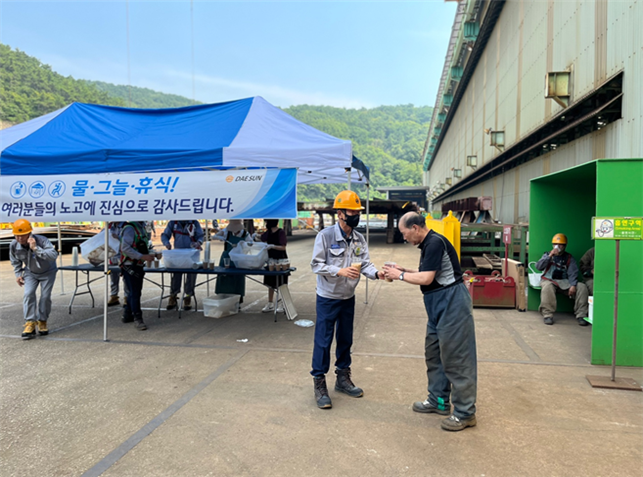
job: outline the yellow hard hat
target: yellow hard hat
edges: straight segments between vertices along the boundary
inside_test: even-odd
[[[336,209],[358,210],[362,210],[365,208],[361,206],[361,202],[358,196],[355,192],[348,190],[344,190],[337,195],[335,199],[333,208]]]
[[[31,224],[28,220],[24,219],[18,219],[12,224],[13,236],[26,235],[32,232],[32,228]]]
[[[567,237],[563,234],[559,233],[555,235],[554,236],[552,240],[552,244],[559,244],[566,245],[567,243]]]

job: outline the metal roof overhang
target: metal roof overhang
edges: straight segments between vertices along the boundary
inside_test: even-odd
[[[432,199],[432,202],[440,201],[453,195],[460,191],[473,186],[487,179],[551,151],[550,145],[557,147],[577,139],[621,118],[623,72],[621,71],[608,79],[597,88],[560,112],[546,123],[541,126],[483,166],[446,191]],[[600,124],[594,118],[601,114]]]
[[[437,142],[428,164],[426,170],[430,170],[432,164],[446,135],[449,126],[457,110],[459,103],[461,100],[487,44],[504,6],[506,0],[488,0],[488,7],[479,31],[477,39],[474,44],[468,60],[464,68],[462,76],[455,90],[454,96],[443,125]],[[434,120],[432,120],[425,146],[424,151],[425,153],[433,130]],[[449,90],[448,85],[444,85],[444,91],[438,92],[438,104],[440,94]],[[434,111],[434,117],[436,116],[439,111]],[[447,62],[451,61],[447,56]]]

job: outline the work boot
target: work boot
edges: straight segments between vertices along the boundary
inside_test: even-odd
[[[335,388],[335,391],[342,392],[349,395],[349,396],[358,398],[363,396],[363,390],[355,386],[351,379],[351,372],[350,367],[342,370],[338,369],[335,370],[337,377]]]
[[[183,310],[185,310],[187,311],[191,309],[191,297],[189,296],[185,296],[183,300]]]
[[[328,409],[332,408],[332,402],[328,394],[328,390],[326,384],[325,376],[314,377],[314,393],[318,408],[323,409]]]
[[[175,295],[170,295],[166,309],[169,310],[175,309],[177,306],[177,296]]]
[[[129,309],[125,307],[123,309],[123,315],[121,319],[122,323],[130,323],[134,321],[134,319],[133,315]]]
[[[135,326],[139,331],[147,330],[147,327],[144,322],[142,318],[142,317],[139,316],[134,318]]]
[[[120,303],[118,295],[112,295],[107,303],[108,307],[111,306],[119,305]]]
[[[544,317],[544,324],[549,325],[553,325],[554,323],[553,317]]]
[[[37,321],[37,330],[39,335],[42,336],[48,335],[49,331],[48,332],[47,322],[45,321],[39,321],[41,320]]]
[[[23,340],[27,340],[32,339],[36,337],[36,333],[35,329],[36,323],[33,321],[26,321],[25,324],[24,329],[21,336]]]
[[[468,427],[474,427],[477,423],[475,415],[465,419],[466,418],[461,419],[452,414],[450,417],[442,421],[441,425],[442,429],[449,431],[460,431]]]
[[[441,409],[430,404],[429,399],[422,402],[414,402],[411,409],[415,412],[424,413],[435,413],[441,415],[446,415],[446,416],[450,415],[450,404],[445,405],[445,409]]]
[[[585,320],[586,319],[582,317],[578,317],[577,319],[579,326],[588,326],[590,323]]]

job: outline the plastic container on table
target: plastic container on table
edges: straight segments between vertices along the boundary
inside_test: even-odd
[[[220,318],[226,316],[237,314],[239,310],[240,295],[219,294],[203,299],[204,312],[204,316],[214,318]]]
[[[245,242],[240,242],[237,246],[232,249],[229,253],[230,258],[236,267],[242,269],[262,269],[268,260],[268,253],[267,244],[263,242],[257,242],[252,245]]]
[[[81,256],[90,263],[96,266],[103,264],[104,260],[105,238],[105,230],[103,230],[81,244],[80,247]],[[113,237],[110,232],[108,235],[108,258],[112,257],[118,253],[120,248],[120,244],[119,240]]]
[[[200,262],[200,251],[195,249],[190,248],[188,249],[175,249],[163,251],[162,257],[165,268],[177,268],[192,269],[194,264]]]

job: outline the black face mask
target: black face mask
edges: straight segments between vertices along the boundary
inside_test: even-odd
[[[360,221],[360,214],[356,214],[358,215],[349,216],[351,215],[345,215],[345,219],[344,220],[347,226],[351,228],[356,228],[358,225]]]

